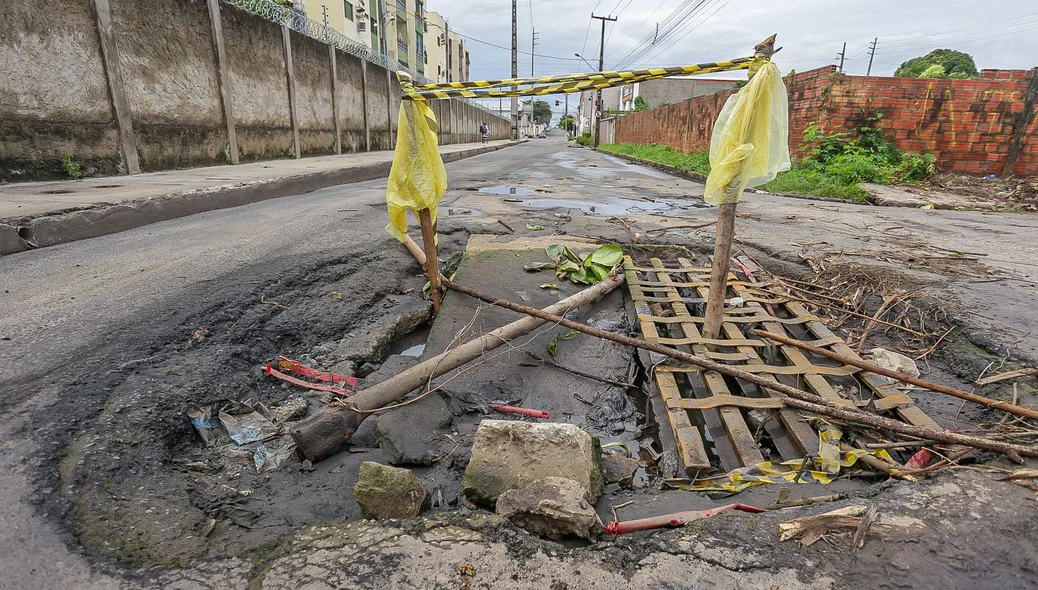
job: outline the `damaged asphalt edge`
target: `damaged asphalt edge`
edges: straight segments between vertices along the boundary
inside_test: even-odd
[[[372,180],[388,176],[392,162],[383,162],[367,166],[342,168],[332,171],[286,176],[268,180],[198,189],[112,204],[100,203],[92,207],[25,218],[13,217],[0,220],[0,256],[36,248],[55,245],[117,233],[155,223],[215,210],[235,207],[286,196],[308,193],[328,187]],[[442,154],[444,163],[449,163],[516,145],[523,142],[487,146]]]

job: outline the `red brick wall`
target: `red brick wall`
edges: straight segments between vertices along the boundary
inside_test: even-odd
[[[927,79],[851,76],[836,73],[834,65],[793,75],[786,83],[790,106],[790,150],[795,155],[802,146],[804,128],[815,122],[824,132],[852,131],[877,111],[884,113],[880,126],[899,148],[908,151],[927,151],[934,154],[941,169],[980,175],[1002,174],[1016,128],[1021,123],[1031,77],[1038,75],[1038,70],[984,70],[979,78],[972,80]],[[723,92],[624,116],[618,122],[617,141],[623,143],[664,144],[684,153],[708,150],[712,125],[730,92]],[[1032,114],[1013,171],[1017,176],[1038,176],[1038,118]]]

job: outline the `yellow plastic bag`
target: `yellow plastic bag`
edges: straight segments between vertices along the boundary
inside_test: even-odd
[[[747,85],[728,98],[715,124],[711,138],[710,157],[711,171],[706,184],[705,201],[715,205],[738,202],[744,190],[773,180],[778,173],[790,169],[788,145],[788,104],[786,91],[778,68],[770,62],[764,62],[755,73],[751,65],[751,78]]]
[[[440,199],[447,189],[447,180],[445,168],[438,150],[437,125],[434,113],[426,101],[402,100],[398,117],[398,135],[392,167],[389,176],[386,195],[387,207],[390,221],[385,230],[402,243],[407,231],[407,209],[416,214],[423,209],[429,209],[434,224]]]

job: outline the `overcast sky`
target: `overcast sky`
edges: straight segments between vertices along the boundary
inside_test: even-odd
[[[868,62],[868,46],[876,36],[879,40],[872,70],[873,75],[891,75],[901,62],[937,48],[957,49],[972,54],[978,68],[1027,69],[1038,65],[1038,4],[1030,0],[990,0],[983,2],[956,0],[873,0],[869,2],[836,0],[519,0],[518,16],[519,71],[522,77],[530,74],[531,21],[539,36],[534,69],[537,75],[588,71],[589,67],[573,55],[579,52],[597,68],[601,23],[590,24],[590,13],[618,16],[618,22],[606,24],[605,69],[623,66],[625,57],[641,40],[655,35],[658,22],[663,36],[667,17],[677,9],[699,5],[693,16],[675,29],[673,35],[626,57],[632,67],[691,64],[750,55],[755,44],[774,32],[783,51],[774,59],[785,74],[791,69],[803,71],[834,63],[844,41],[847,45],[846,73],[864,76]],[[470,36],[471,79],[505,78],[510,74],[510,2],[506,0],[428,0],[428,9],[441,13],[460,34]],[[713,77],[746,77],[742,72]],[[503,46],[498,49],[475,39]]]

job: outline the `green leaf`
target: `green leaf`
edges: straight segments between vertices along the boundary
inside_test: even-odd
[[[546,289],[560,289],[560,287],[555,283],[544,283],[540,285],[539,284],[539,288]]]
[[[558,264],[557,268],[560,272],[567,273],[572,273],[577,272],[580,267],[575,262],[568,260],[564,260]]]
[[[534,272],[544,270],[550,270],[555,268],[555,264],[548,262],[535,262],[524,265],[524,269],[527,271]]]
[[[551,357],[556,357],[559,336],[558,334],[555,334],[550,340],[547,346],[547,351]]]
[[[623,259],[623,252],[621,247],[613,244],[608,244],[600,247],[591,254],[591,261],[596,264],[610,269],[620,263]]]
[[[554,261],[557,261],[563,254],[564,247],[557,244],[546,246],[545,251],[548,257]]]
[[[570,260],[577,264],[581,263],[581,259],[575,254],[567,247],[563,245],[563,252],[566,257]]]
[[[569,278],[574,282],[581,283],[589,285],[597,283],[592,275],[589,275],[588,270],[586,267],[581,266],[574,272],[570,274]]]
[[[570,329],[566,334],[560,337],[560,339],[565,340],[571,340],[576,337],[579,333],[578,331],[574,329]]]
[[[534,225],[526,224],[525,226],[527,230],[536,231],[541,231],[545,229],[545,226],[541,225]]]
[[[599,282],[607,280],[609,271],[605,268],[596,264],[594,264],[589,267],[590,272],[594,275],[597,280],[596,282]]]

